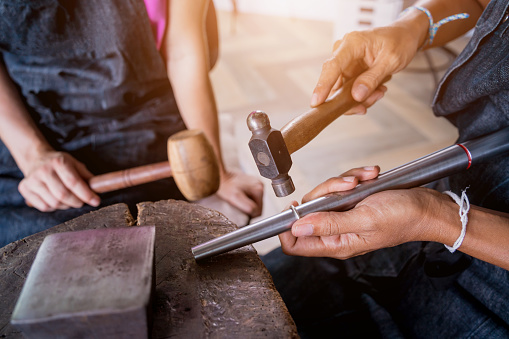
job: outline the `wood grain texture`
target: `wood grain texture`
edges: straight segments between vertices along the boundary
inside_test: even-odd
[[[198,130],[183,130],[171,136],[167,142],[168,161],[161,162],[104,174],[93,177],[88,181],[91,189],[99,193],[109,192],[167,178],[173,176],[180,191],[189,201],[195,201],[209,196],[216,192],[219,187],[219,168],[216,156],[212,147],[202,131]]]
[[[286,124],[281,130],[281,132],[289,153],[291,154],[298,150],[307,144],[317,136],[322,131],[339,117],[358,104],[351,95],[353,81],[349,81],[329,99],[324,103],[296,117]]]
[[[212,147],[202,131],[198,130],[184,130],[172,136],[168,140],[168,156],[172,168],[175,181],[182,194],[190,201],[195,201],[211,195],[216,192],[219,187],[220,180],[219,173],[219,168],[216,156]]]
[[[99,175],[92,177],[89,181],[90,188],[97,193],[111,192],[117,190],[163,179],[168,178],[172,176],[172,171],[168,161],[157,163],[133,168]]]
[[[179,201],[168,200],[154,203],[150,202],[138,204],[138,225],[156,225],[155,259],[156,271],[156,285],[153,303],[152,338],[297,338],[296,327],[275,287],[267,270],[251,245],[197,264],[192,255],[191,247],[212,238],[236,229],[235,225],[220,213],[195,204]],[[103,208],[1,248],[2,256],[0,262],[0,338],[22,338],[22,334],[10,325],[11,314],[36,253],[45,236],[51,233],[107,227],[123,227],[135,224],[126,206],[121,204]]]
[[[202,207],[179,201],[139,204],[138,224],[156,224],[156,287],[154,305],[154,321],[153,338],[181,337],[192,338],[296,338],[297,334],[295,326],[279,294],[276,290],[269,274],[252,246],[245,247],[197,264],[192,255],[191,247],[237,228],[220,213]]]

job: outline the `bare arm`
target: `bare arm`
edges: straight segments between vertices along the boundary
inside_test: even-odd
[[[351,94],[357,101],[362,102],[369,98],[387,77],[400,71],[406,67],[414,57],[416,53],[428,38],[429,21],[426,14],[418,10],[410,10],[390,25],[366,31],[349,33],[334,45],[333,55],[324,62],[320,76],[312,95],[311,106],[317,106],[325,101],[330,92],[340,88],[345,80],[355,78]],[[415,4],[428,9],[432,15],[435,22],[451,15],[465,12],[470,15],[468,19],[457,20],[447,23],[440,27],[431,46],[423,46],[427,48],[442,45],[460,36],[475,26],[475,24],[489,1],[465,0],[425,0]]]
[[[0,137],[11,153],[22,172],[26,175],[30,170],[31,164],[39,153],[48,152],[53,150],[44,138],[26,111],[24,106],[21,101],[15,88],[7,74],[5,68],[0,63],[0,114],[3,123],[0,126]],[[23,135],[23,138],[18,137]]]
[[[280,235],[283,250],[288,254],[306,256],[325,256],[343,259],[363,254],[377,249],[394,246],[411,241],[433,241],[452,246],[461,233],[461,226],[458,205],[447,195],[428,189],[416,188],[414,189],[386,191],[372,195],[360,202],[354,209],[344,212],[323,212],[310,214],[295,222],[291,231]],[[484,261],[509,270],[509,250],[507,243],[509,236],[509,214],[471,206],[468,216],[466,235],[458,250]],[[303,198],[303,203],[333,191],[342,191],[354,188],[360,181],[372,179],[379,173],[379,167],[365,169],[353,169],[339,177],[330,179],[318,186]]]
[[[171,82],[179,109],[188,128],[203,130],[213,147],[220,163],[221,183],[218,193],[225,200],[252,216],[256,216],[261,213],[263,186],[257,179],[238,173],[228,172],[223,165],[219,135],[219,127],[217,110],[213,91],[209,76],[209,71],[211,67],[206,29],[206,16],[210,0],[171,0],[169,8],[169,25],[167,30],[164,51],[166,58],[168,76]]]
[[[56,209],[63,209],[82,206],[84,202],[96,207],[99,203],[99,197],[91,191],[84,179],[93,176],[84,166],[68,154],[55,151],[47,142],[25,109],[13,84],[7,74],[4,66],[0,63],[0,117],[3,121],[0,125],[0,137],[10,152],[25,177],[19,185],[19,191],[28,203],[42,211],[52,211]]]

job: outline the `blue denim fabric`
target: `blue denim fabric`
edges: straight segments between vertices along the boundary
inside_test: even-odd
[[[470,274],[471,268],[485,263],[465,257],[460,253],[438,259],[441,251],[447,251],[442,244],[414,242],[372,252],[362,256],[342,261],[328,258],[313,258],[285,256],[278,248],[261,258],[269,270],[276,286],[296,323],[301,338],[473,338],[509,338],[507,295],[508,283],[506,270],[497,271],[495,277],[489,268],[479,267],[474,275]],[[493,293],[492,288],[487,288],[484,279],[497,281],[498,289],[490,298],[494,303],[488,306],[478,300],[488,299],[481,295]],[[477,294],[472,294],[465,288],[470,285]],[[501,318],[494,310],[506,318]]]
[[[167,160],[166,143],[169,136],[185,128],[179,113],[166,72],[165,66],[154,40],[143,0],[77,0],[69,1],[47,0],[0,0],[0,59],[18,89],[27,110],[48,141],[56,150],[68,152],[86,165],[93,174],[99,174],[146,164]],[[4,144],[0,140],[0,247],[12,241],[45,229],[75,217],[92,209],[88,207],[73,210],[42,213],[26,206],[16,187],[23,177]],[[102,206],[118,202],[125,202],[134,207],[135,202],[182,197],[172,180],[168,180],[102,195]]]
[[[278,249],[261,258],[271,273],[275,284],[295,321],[301,338],[509,338],[509,271],[470,257],[458,251],[451,255],[442,244],[428,242],[415,242],[380,250],[343,261],[324,258],[287,257]],[[509,20],[502,22],[509,5],[509,0],[491,1],[480,19],[470,42],[448,71],[437,92],[434,102],[435,114],[449,118],[458,128],[461,142],[509,126]],[[466,187],[470,203],[509,213],[509,161],[506,155],[475,166],[465,172],[448,178],[450,189],[458,193]]]
[[[479,21],[474,32],[471,40],[464,50],[455,61],[444,77],[435,96],[433,109],[435,114],[446,117],[457,126],[460,134],[459,141],[465,141],[500,129],[509,126],[509,20],[503,21],[507,14],[509,6],[508,1],[491,1]],[[458,193],[468,186],[467,194],[472,204],[502,211],[509,212],[509,157],[501,156],[486,163],[476,166],[465,172],[451,177],[450,182],[452,190]]]

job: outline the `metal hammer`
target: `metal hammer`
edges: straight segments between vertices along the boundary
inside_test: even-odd
[[[290,154],[298,150],[315,138],[322,130],[344,113],[358,104],[351,95],[353,80],[350,80],[338,91],[324,103],[300,115],[289,122],[279,131],[271,127],[267,114],[261,111],[252,111],[247,118],[247,126],[253,134],[248,144],[257,166],[261,175],[272,180],[272,186],[277,197],[283,197],[293,193],[295,189],[292,179],[288,174],[292,164]]]
[[[128,169],[104,174],[92,177],[89,181],[90,188],[97,193],[108,192],[166,178],[173,176],[177,186],[186,199],[193,201],[201,199],[215,193],[219,186],[219,169],[216,157],[211,145],[201,130],[185,130],[172,135],[168,140],[168,161]]]
[[[296,220],[311,213],[325,211],[345,211],[355,207],[358,203],[370,195],[383,191],[417,187],[468,169],[474,165],[479,165],[498,156],[509,155],[509,126],[498,131],[463,143],[450,146],[395,168],[381,174],[375,179],[361,183],[355,188],[349,191],[331,193],[296,207],[291,207],[283,212],[208,241],[192,248],[192,252],[196,260],[203,259],[272,237],[290,229]]]

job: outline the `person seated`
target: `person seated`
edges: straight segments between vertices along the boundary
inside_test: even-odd
[[[263,184],[251,176],[227,170],[221,160],[217,111],[208,74],[217,57],[217,32],[213,6],[210,0],[190,1],[183,0],[159,1],[163,6],[154,12],[150,1],[139,0],[126,2],[119,0],[94,1],[84,0],[65,2],[50,0],[43,3],[0,0],[0,104],[0,246],[71,219],[94,209],[116,203],[127,203],[134,214],[137,202],[167,199],[184,199],[171,179],[100,195],[90,189],[87,180],[95,175],[167,160],[166,143],[170,136],[184,129],[201,129],[210,141],[219,159],[221,180],[217,195],[252,217],[261,214]],[[162,34],[154,35],[147,9],[151,11],[152,21],[161,23]]]
[[[425,187],[384,191],[369,196],[349,211],[311,213],[293,223],[291,230],[280,235],[281,248],[262,257],[293,317],[302,338],[356,337],[425,338],[509,337],[509,251],[509,157],[502,155],[448,178],[445,182],[452,193],[447,194]],[[509,1],[443,0],[420,1],[406,11],[391,25],[366,31],[350,33],[336,43],[332,57],[324,63],[320,77],[312,96],[312,106],[323,104],[331,91],[341,87],[346,79],[353,79],[352,96],[363,105],[356,107],[357,113],[366,113],[366,107],[382,97],[385,89],[380,86],[387,77],[405,68],[420,49],[439,46],[475,27],[471,40],[447,72],[434,97],[433,108],[436,115],[447,117],[458,129],[460,142],[497,131],[509,125]],[[358,184],[377,177],[380,170],[376,165],[354,169],[320,184],[302,199],[303,203],[332,192],[351,190]]]

